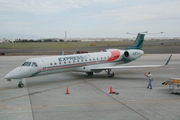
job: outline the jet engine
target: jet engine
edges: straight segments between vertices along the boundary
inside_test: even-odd
[[[124,58],[125,58],[129,60],[133,60],[138,58],[142,56],[144,53],[142,50],[138,50],[134,49],[135,50],[126,50],[124,53]]]

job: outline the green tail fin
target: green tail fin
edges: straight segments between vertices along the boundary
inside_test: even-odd
[[[138,33],[138,34],[135,41],[133,45],[126,48],[123,50],[134,49],[141,49],[142,50],[144,40],[145,34],[146,33],[148,32],[143,32],[145,33]]]

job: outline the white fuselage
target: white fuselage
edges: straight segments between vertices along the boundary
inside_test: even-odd
[[[52,56],[36,58],[33,58],[26,60],[26,62],[19,67],[16,68],[10,72],[5,76],[5,79],[11,80],[12,79],[20,79],[25,78],[38,76],[52,74],[69,71],[86,72],[93,72],[97,73],[103,71],[101,70],[92,71],[92,68],[94,68],[106,66],[114,66],[118,64],[121,64],[130,62],[142,56],[144,52],[142,50],[126,50],[112,49],[108,49],[108,50],[100,52],[93,53],[79,54],[68,55]],[[128,51],[128,57],[123,54],[126,52]]]

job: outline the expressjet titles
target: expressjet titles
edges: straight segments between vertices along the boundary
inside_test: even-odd
[[[75,60],[84,60],[90,58],[90,56],[88,55],[85,55],[81,56],[76,56],[62,57],[57,59],[61,62],[62,61]]]

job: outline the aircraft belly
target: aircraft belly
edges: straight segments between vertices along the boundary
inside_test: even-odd
[[[78,67],[74,69],[74,71],[79,72],[90,72],[91,71],[91,67],[89,66],[84,66],[82,67]]]
[[[70,71],[74,69],[75,68],[68,68],[64,69],[50,70],[52,71],[48,70],[50,71],[46,70],[48,71],[42,71],[38,74],[36,75],[39,76],[46,75],[59,73],[64,72]]]
[[[93,68],[101,67],[108,66],[106,67],[110,66],[114,66],[116,64],[114,63],[105,63],[103,64],[99,64],[84,66],[75,68],[74,71],[79,72],[91,72]],[[93,70],[93,72],[98,73],[102,71],[103,70]]]

